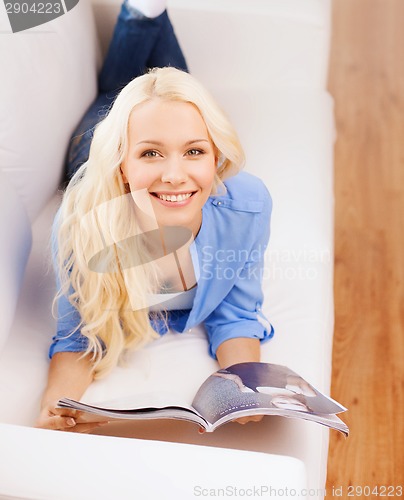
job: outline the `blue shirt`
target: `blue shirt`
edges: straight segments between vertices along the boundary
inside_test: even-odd
[[[239,337],[256,338],[262,341],[271,338],[274,332],[273,328],[261,311],[263,299],[262,284],[262,276],[264,268],[264,253],[269,241],[272,200],[263,182],[258,178],[244,171],[224,181],[227,191],[224,195],[211,196],[203,207],[201,228],[191,247],[191,254],[198,279],[192,309],[168,311],[168,324],[151,318],[151,326],[162,335],[170,329],[182,333],[203,322],[208,336],[211,356],[215,358],[218,346],[226,340]],[[49,352],[50,358],[57,352],[80,352],[87,348],[87,340],[76,327],[81,323],[79,313],[64,295],[58,302],[58,314],[57,331]]]

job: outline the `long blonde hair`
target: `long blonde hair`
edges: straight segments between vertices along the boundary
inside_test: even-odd
[[[70,182],[65,192],[57,220],[57,261],[61,287],[56,296],[55,301],[62,295],[67,295],[70,302],[79,312],[81,334],[88,339],[88,346],[83,355],[91,354],[96,378],[105,375],[116,365],[125,351],[139,346],[157,336],[150,324],[148,307],[133,307],[133,297],[137,297],[140,304],[146,303],[146,295],[153,291],[160,278],[152,267],[139,265],[128,268],[122,265],[122,260],[132,252],[137,252],[137,262],[148,262],[147,248],[140,240],[127,237],[139,233],[139,225],[136,219],[133,200],[127,193],[121,174],[120,167],[128,151],[128,127],[130,115],[136,106],[154,98],[192,103],[200,112],[216,150],[218,162],[214,189],[227,177],[236,173],[243,167],[244,154],[235,131],[210,94],[196,79],[187,73],[173,68],[156,68],[134,79],[120,92],[108,114],[95,128],[88,161],[81,166]]]

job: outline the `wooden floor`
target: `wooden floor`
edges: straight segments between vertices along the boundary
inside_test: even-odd
[[[335,235],[335,296],[336,318],[333,363],[332,396],[350,408],[345,419],[351,429],[351,436],[346,441],[334,431],[331,435],[327,490],[327,497],[332,497],[332,490],[344,485],[342,498],[348,498],[347,486],[404,486],[404,0],[334,0],[332,49],[329,88],[336,101],[336,117],[338,136],[335,161],[336,224]],[[364,491],[355,498],[377,498]]]

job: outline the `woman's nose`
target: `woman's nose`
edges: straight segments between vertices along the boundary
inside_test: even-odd
[[[181,159],[176,158],[166,162],[163,168],[164,169],[161,178],[162,182],[174,184],[181,184],[187,180],[187,173],[182,163]]]

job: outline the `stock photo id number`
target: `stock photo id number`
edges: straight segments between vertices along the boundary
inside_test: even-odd
[[[78,0],[55,0],[49,1],[27,0],[4,0],[5,8],[13,34],[19,32],[44,24],[65,14],[78,4]]]

